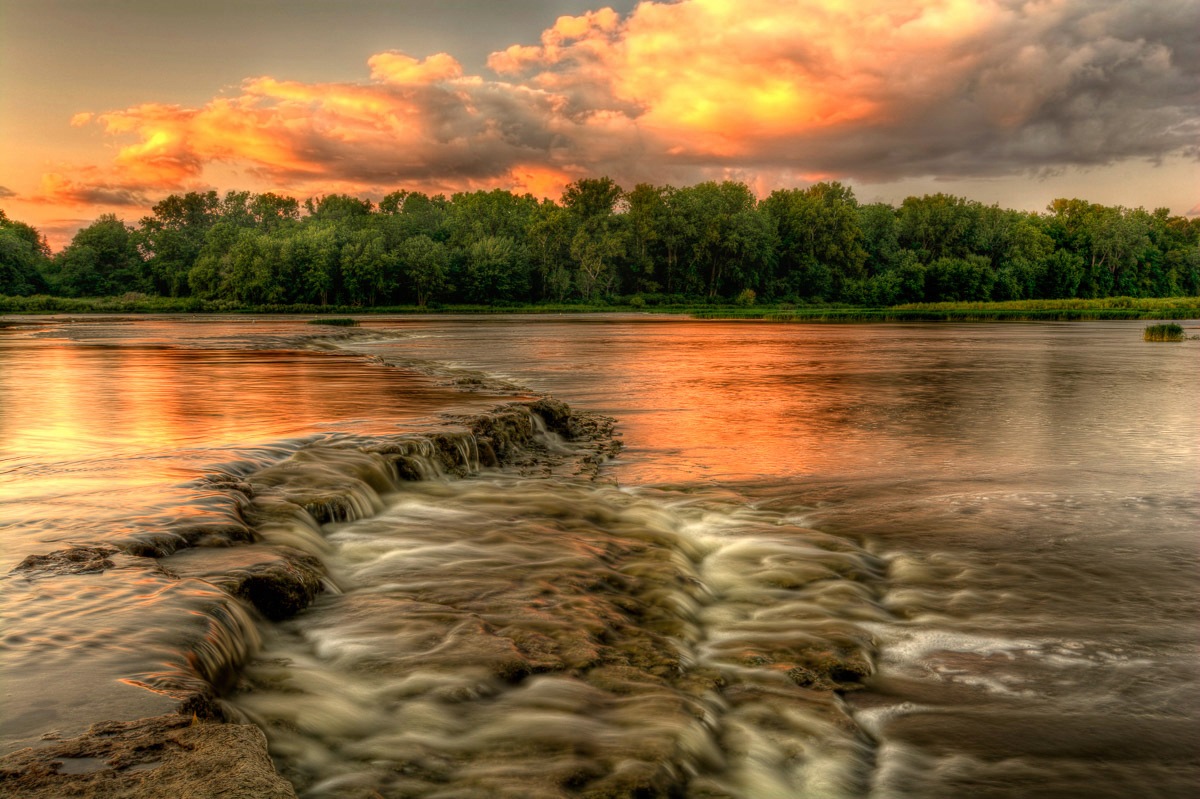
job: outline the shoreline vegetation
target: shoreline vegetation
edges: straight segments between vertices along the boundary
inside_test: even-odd
[[[1145,341],[1174,342],[1184,341],[1186,337],[1183,329],[1180,325],[1173,323],[1159,324],[1146,327],[1143,336]]]
[[[1200,297],[1066,299],[971,302],[910,303],[885,307],[818,303],[766,303],[747,306],[734,303],[676,302],[650,305],[636,295],[601,303],[540,303],[395,305],[366,308],[346,305],[276,304],[242,304],[224,300],[158,297],[130,293],[119,297],[70,298],[41,295],[14,297],[0,295],[0,314],[16,315],[75,314],[269,314],[312,315],[314,324],[351,325],[378,315],[486,315],[509,314],[548,315],[591,314],[664,314],[711,320],[757,320],[789,322],[981,321],[1157,320],[1200,319]]]
[[[1200,217],[1057,198],[1040,214],[938,193],[887,203],[860,204],[850,188],[834,181],[780,190],[760,199],[745,182],[723,181],[680,187],[641,184],[627,191],[606,176],[569,183],[557,201],[498,189],[436,196],[399,189],[377,200],[334,194],[305,199],[241,191],[170,194],[134,224],[107,213],[80,230],[56,253],[38,229],[0,213],[0,311],[222,312],[252,310],[308,313],[415,312],[428,308],[466,313],[642,310],[734,318],[839,319],[1072,318],[1082,311],[1099,318],[1139,318],[1136,303],[1152,298],[1200,297]]]

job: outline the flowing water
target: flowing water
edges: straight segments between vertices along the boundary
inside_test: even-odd
[[[1197,674],[1200,495],[1200,347],[1142,342],[1141,323],[841,325],[700,322],[658,317],[432,319],[369,319],[361,328],[325,332],[292,319],[36,321],[0,328],[0,537],[3,578],[0,745],[4,751],[99,720],[165,712],[205,685],[226,714],[262,725],[279,768],[305,797],[368,797],[1190,797],[1200,792],[1200,695]],[[503,437],[462,428],[494,406],[546,394],[615,420],[624,451],[595,471],[604,425],[568,441],[540,416],[513,412],[530,434],[504,458]],[[324,570],[324,591],[290,619],[230,596],[231,577],[283,553]],[[73,560],[50,567],[25,558],[71,548]]]

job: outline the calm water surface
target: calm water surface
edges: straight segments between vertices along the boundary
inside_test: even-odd
[[[336,464],[328,449],[436,424],[438,414],[476,412],[501,398],[458,390],[483,375],[617,418],[626,449],[598,483],[498,470],[372,492],[353,519],[291,531],[285,541],[321,556],[331,574],[331,590],[309,610],[279,626],[248,620],[239,634],[253,659],[230,707],[267,728],[280,769],[308,796],[686,795],[695,797],[1192,796],[1200,789],[1196,530],[1200,528],[1200,347],[1141,342],[1141,323],[926,325],[790,325],[647,318],[442,318],[374,320],[324,341],[298,320],[98,322],[0,328],[0,530],[5,568],[69,544],[137,541],[180,525],[219,524],[230,502],[195,481],[203,473],[246,474],[303,456]],[[209,581],[106,574],[5,581],[3,732],[11,746],[114,713],[155,710],[162,662],[185,662],[178,621],[213,600]],[[814,681],[816,651],[870,672],[830,693]],[[76,673],[82,659],[107,679],[66,679],[65,696],[46,696],[37,675]]]

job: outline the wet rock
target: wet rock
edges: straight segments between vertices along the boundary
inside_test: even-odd
[[[476,440],[479,453],[479,463],[482,468],[494,468],[500,466],[500,460],[493,447],[490,439],[480,438]]]
[[[295,799],[293,787],[275,772],[267,752],[266,738],[258,728],[249,725],[196,723],[194,719],[176,714],[120,723],[110,722],[95,725],[81,736],[21,750],[0,759],[0,795],[29,799],[59,799],[67,796],[91,799],[161,799],[165,797],[225,797],[229,799]]]
[[[568,439],[575,438],[572,423],[573,419],[578,428],[579,420],[572,410],[566,403],[551,397],[543,397],[528,406],[530,410],[542,418],[548,429]]]
[[[443,473],[460,477],[464,477],[474,471],[478,466],[478,455],[475,441],[473,436],[450,433],[442,433],[433,436],[435,454]]]
[[[533,441],[534,427],[528,410],[522,406],[509,406],[500,410],[476,417],[470,425],[470,430],[475,438],[487,444],[494,454],[498,466],[512,460],[521,452],[528,449]]]
[[[214,521],[184,525],[175,525],[173,529],[139,532],[116,542],[122,550],[131,555],[154,558],[167,557],[181,550],[192,547],[228,547],[255,541],[254,531],[247,525],[238,521],[224,520]]]
[[[178,576],[203,579],[252,605],[266,618],[275,621],[291,617],[309,605],[323,589],[324,568],[317,558],[289,547],[277,546],[248,545],[239,547],[218,549],[207,548],[184,550],[169,558],[162,559],[160,563],[167,571]]]
[[[288,460],[255,473],[250,479],[255,488],[255,498],[246,511],[247,518],[255,525],[292,517],[299,508],[319,523],[348,521],[372,515],[380,509],[379,490],[387,490],[385,473],[391,472],[386,462],[380,455],[359,450],[348,451],[331,448],[314,449],[300,453]]]
[[[814,650],[806,653],[802,663],[789,670],[787,674],[797,685],[824,690],[852,691],[862,688],[862,681],[873,673],[873,667],[868,657],[861,651],[835,650]]]
[[[246,499],[252,499],[254,495],[254,486],[238,476],[228,474],[214,473],[200,478],[199,484],[223,491],[241,493]]]
[[[13,569],[13,572],[22,573],[31,578],[78,574],[92,574],[101,572],[114,567],[113,556],[119,552],[116,548],[102,546],[84,546],[55,551],[45,555],[32,555],[27,557]]]

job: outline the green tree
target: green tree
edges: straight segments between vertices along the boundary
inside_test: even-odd
[[[465,250],[473,243],[488,237],[511,239],[515,242],[522,241],[538,202],[531,194],[516,195],[503,190],[491,190],[454,194],[446,210],[446,222],[448,243],[455,249]]]
[[[152,281],[146,276],[143,262],[139,254],[132,230],[113,214],[103,214],[93,223],[79,231],[70,243],[55,259],[62,290],[69,296],[110,296],[128,292],[149,292],[153,290]]]
[[[668,198],[672,190],[668,187],[658,187],[643,183],[638,185],[625,196],[627,227],[629,238],[628,263],[632,287],[636,291],[659,292],[666,281],[666,275],[660,273],[660,261],[665,266],[670,264],[670,256],[666,246],[666,238],[669,234],[667,220],[670,213]]]
[[[938,194],[906,198],[901,204],[898,215],[898,230],[900,245],[916,252],[923,263],[930,263],[944,257],[961,258],[977,253],[980,220],[982,207],[979,203],[955,196]]]
[[[469,301],[483,303],[526,299],[529,291],[529,268],[527,252],[513,239],[505,236],[486,236],[470,244],[466,251],[461,288]]]
[[[49,249],[44,239],[36,229],[24,223],[11,220],[0,209],[0,295],[26,295],[45,292],[48,288],[44,275],[49,266]]]
[[[1059,248],[1046,259],[1043,269],[1038,277],[1036,296],[1040,298],[1072,298],[1078,296],[1079,287],[1084,274],[1084,261],[1081,255]]]
[[[1090,297],[1110,296],[1115,293],[1141,294],[1140,266],[1149,249],[1152,220],[1144,210],[1130,211],[1120,207],[1109,207],[1080,200],[1059,198],[1048,206],[1047,230],[1059,247],[1081,257],[1085,263],[1078,290],[1079,296]]]
[[[899,242],[899,230],[896,209],[891,205],[884,203],[874,203],[858,207],[858,223],[862,236],[861,244],[866,253],[865,267],[868,273],[873,275],[885,272],[898,266],[901,260],[902,249]]]
[[[253,229],[244,229],[228,254],[227,271],[229,298],[245,304],[283,304],[292,301],[289,291],[290,282],[283,273],[287,264],[282,255],[282,240]]]
[[[347,301],[356,305],[375,305],[379,300],[396,281],[396,257],[386,249],[384,234],[377,230],[366,229],[350,233],[342,247],[340,265]]]
[[[267,232],[273,232],[295,224],[299,219],[300,206],[298,200],[292,197],[267,192],[255,195],[248,202],[247,209],[251,217],[259,228]]]
[[[331,194],[305,200],[304,206],[308,216],[308,221],[328,224],[347,230],[361,228],[367,224],[373,209],[371,201],[344,194]]]
[[[731,296],[743,289],[759,287],[774,253],[775,231],[770,219],[760,214],[753,194],[744,183],[726,181],[721,183],[708,182],[680,190],[671,195],[673,211],[681,215],[685,242],[681,278],[685,291],[703,292],[711,299],[721,296]]]
[[[997,233],[992,237],[991,258],[996,277],[992,295],[994,300],[1015,300],[1040,297],[1040,287],[1045,272],[1050,266],[1049,259],[1054,250],[1054,241],[1045,231],[1041,221],[1037,216],[1012,211],[1004,213],[1005,222],[997,228]]]
[[[590,301],[596,296],[608,293],[615,277],[612,268],[613,261],[625,253],[625,239],[621,232],[604,226],[592,229],[583,225],[579,225],[571,242],[570,253],[576,266],[575,285],[584,301]]]
[[[406,239],[419,235],[424,235],[435,241],[445,241],[449,232],[447,228],[448,202],[442,194],[431,197],[419,192],[395,191],[384,197],[379,206],[382,228],[387,236],[390,247],[394,247]]]
[[[863,278],[867,257],[857,202],[851,189],[837,182],[829,183],[821,182],[802,190],[776,190],[763,202],[763,210],[774,222],[779,239],[778,278],[785,290],[805,296],[831,297],[840,295],[846,283]]]
[[[549,199],[540,204],[533,214],[526,234],[534,265],[534,270],[538,280],[537,290],[541,298],[562,302],[572,289],[571,246],[577,223],[568,212]]]
[[[449,274],[449,254],[445,245],[435,241],[425,234],[419,234],[404,241],[397,254],[400,267],[412,285],[419,306],[424,307],[439,292],[446,288]]]
[[[1161,254],[1159,261],[1159,271],[1154,280],[1153,291],[1155,296],[1183,295],[1188,296],[1200,295],[1200,217],[1190,218],[1170,215],[1168,209],[1157,209],[1153,215],[1154,224],[1151,233],[1155,247]]]
[[[202,299],[232,299],[232,287],[230,283],[230,263],[229,254],[245,229],[236,223],[222,219],[209,228],[200,251],[187,276],[189,289],[193,295]]]
[[[284,239],[281,255],[285,268],[295,282],[295,301],[328,305],[337,294],[341,284],[340,264],[341,244],[338,239],[338,229],[335,224],[307,221],[296,232]]]
[[[621,187],[607,177],[592,179],[581,179],[570,184],[563,190],[562,203],[571,230],[570,253],[575,270],[574,283],[584,301],[612,292],[617,277],[616,264],[626,253],[627,239],[624,228],[624,220],[617,212],[622,209],[623,193]]]
[[[987,258],[979,255],[969,255],[964,258],[940,257],[926,269],[926,299],[935,302],[972,301],[986,301],[990,299],[995,279],[995,275]]]
[[[184,195],[171,195],[153,206],[151,216],[144,217],[139,224],[138,234],[141,253],[146,260],[146,269],[156,293],[168,296],[183,296],[189,294],[188,274],[199,256],[209,230],[220,218],[222,205],[215,190],[202,193],[190,192]]]

